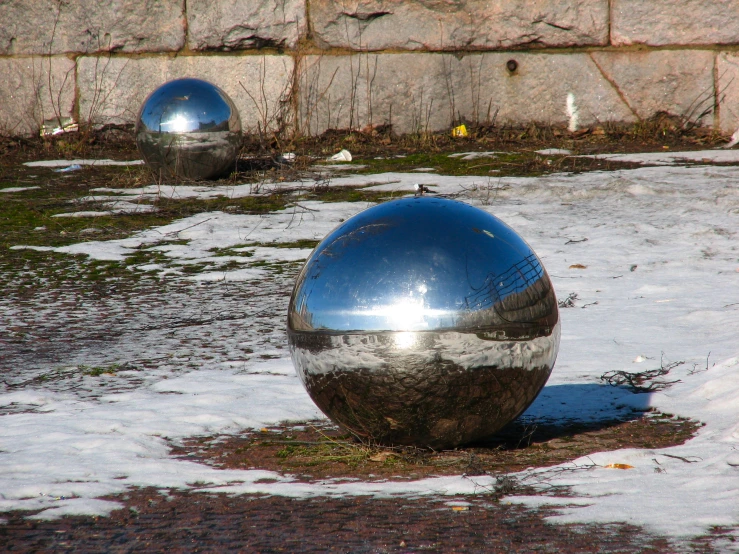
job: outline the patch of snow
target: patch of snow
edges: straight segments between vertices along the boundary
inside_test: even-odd
[[[114,166],[121,166],[140,165],[144,164],[144,160],[139,160],[119,161],[107,159],[82,159],[60,160],[45,160],[26,162],[22,165],[29,167],[46,167],[50,168],[57,167],[66,167],[74,165],[78,165],[82,166],[87,165]]]
[[[94,217],[99,217],[112,215],[113,211],[80,211],[76,212],[72,212],[56,214],[50,217],[59,218],[71,218]]]
[[[317,172],[336,171],[358,170],[366,168],[368,166],[361,164],[353,164],[349,165],[345,164],[323,164],[311,166],[311,169]]]
[[[339,203],[323,204],[318,202],[306,201],[298,205],[266,215],[240,215],[217,212],[200,213],[158,228],[139,232],[128,238],[110,241],[92,241],[54,248],[29,246],[14,246],[15,250],[23,248],[73,254],[85,254],[94,260],[124,261],[126,257],[148,247],[178,262],[192,261],[227,262],[227,258],[212,257],[215,250],[255,243],[264,244],[310,240],[320,240],[343,221],[370,205],[366,203]],[[244,246],[236,251],[250,256],[241,261],[299,261],[307,258],[311,250],[305,249]],[[227,272],[218,271],[191,277],[195,280],[242,280],[259,277],[263,274],[253,269],[240,269]],[[170,244],[170,242],[186,240],[188,244]],[[88,212],[98,214],[103,212]]]
[[[55,247],[40,246],[26,245],[15,245],[10,247],[11,250],[25,250],[46,251],[54,251]],[[38,230],[40,229],[35,229]]]
[[[566,149],[552,148],[537,150],[536,153],[543,155],[570,155],[572,152]]]
[[[667,151],[663,152],[638,153],[622,154],[609,154],[583,155],[578,157],[584,157],[630,163],[640,163],[646,165],[679,165],[688,162],[693,162],[706,164],[719,163],[739,163],[739,150],[704,150],[700,151],[674,152]]]
[[[76,217],[96,217],[121,214],[149,213],[159,211],[156,206],[149,204],[141,204],[119,200],[115,202],[104,202],[103,206],[111,208],[109,210],[99,211],[82,211],[62,213],[51,216],[55,218]]]
[[[468,152],[454,153],[449,155],[448,157],[453,158],[459,158],[463,160],[469,161],[482,158],[490,158],[494,157],[498,154],[502,154],[504,152],[489,151],[485,151],[479,152],[476,151],[472,152]]]
[[[730,358],[703,372],[683,377],[682,381],[665,391],[649,395],[648,404],[666,412],[688,415],[707,424],[696,437],[681,446],[661,449],[628,449],[593,454],[573,461],[571,466],[589,469],[558,474],[546,469],[529,471],[521,476],[532,484],[546,478],[546,486],[567,486],[575,494],[575,498],[567,498],[568,504],[573,500],[588,507],[570,506],[556,508],[557,515],[548,518],[551,522],[568,523],[578,522],[597,523],[621,522],[646,526],[654,532],[670,536],[689,537],[705,533],[708,526],[736,526],[739,519],[739,473],[736,468],[739,450],[739,426],[736,415],[739,404],[739,358]],[[535,505],[561,504],[562,500],[555,497],[538,497]],[[614,463],[634,466],[626,470],[612,469],[606,466]],[[530,499],[511,496],[506,501],[531,504]]]
[[[0,189],[0,193],[7,193],[20,192],[28,190],[32,190],[42,188],[38,186],[32,186],[30,187],[9,187]]]

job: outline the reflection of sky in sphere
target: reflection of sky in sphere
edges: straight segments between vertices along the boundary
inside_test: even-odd
[[[140,118],[147,131],[173,133],[229,131],[229,119],[232,115],[232,107],[217,87],[202,80],[188,78],[172,81],[163,85],[152,93],[143,105]]]
[[[312,254],[300,279],[293,309],[314,328],[338,330],[429,330],[455,327],[459,314],[488,309],[510,295],[522,292],[544,274],[540,262],[526,242],[498,219],[478,209],[459,202],[427,197],[385,203],[359,214],[331,233]]]

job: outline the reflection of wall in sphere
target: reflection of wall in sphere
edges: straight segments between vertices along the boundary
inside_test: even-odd
[[[234,169],[241,145],[241,123],[237,109],[229,97],[219,87],[198,79],[186,78],[168,82],[151,93],[142,106],[136,125],[136,138],[138,147],[147,165],[162,178],[212,179],[221,176]]]
[[[449,447],[488,437],[523,412],[536,397],[551,373],[558,350],[560,327],[556,298],[549,278],[535,253],[513,230],[486,212],[459,202],[437,198],[422,197],[392,201],[362,212],[332,232],[314,251],[298,277],[289,308],[288,331],[291,353],[298,374],[318,407],[342,427],[360,437],[385,443],[408,444],[438,448]]]

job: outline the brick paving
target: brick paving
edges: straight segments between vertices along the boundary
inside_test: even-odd
[[[619,553],[643,552],[666,553],[675,551],[666,539],[647,535],[640,529],[628,525],[582,526],[547,524],[544,520],[547,511],[535,511],[483,497],[420,499],[372,499],[367,497],[295,499],[281,497],[231,496],[194,493],[174,493],[164,496],[154,490],[141,490],[125,496],[126,508],[112,512],[111,517],[69,517],[53,521],[35,521],[24,519],[22,514],[4,514],[9,523],[0,527],[0,551],[7,552],[228,552],[261,553],[281,552],[404,553],[408,552]],[[467,509],[448,505],[453,500],[469,502]],[[713,552],[709,545],[696,551]]]

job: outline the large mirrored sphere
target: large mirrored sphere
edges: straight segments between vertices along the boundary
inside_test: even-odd
[[[551,373],[557,355],[560,333],[558,307],[552,284],[539,258],[522,238],[496,217],[467,204],[442,198],[420,197],[397,200],[377,205],[344,222],[315,248],[297,279],[288,310],[288,335],[292,359],[298,374],[312,399],[329,418],[359,438],[382,443],[446,448],[487,438],[522,413],[536,397]]]
[[[142,106],[136,124],[136,139],[138,147],[146,163],[162,179],[180,178],[198,180],[216,178],[227,174],[234,169],[241,145],[241,123],[237,108],[227,94],[218,87],[205,81],[192,78],[185,78],[168,82],[151,93]]]

